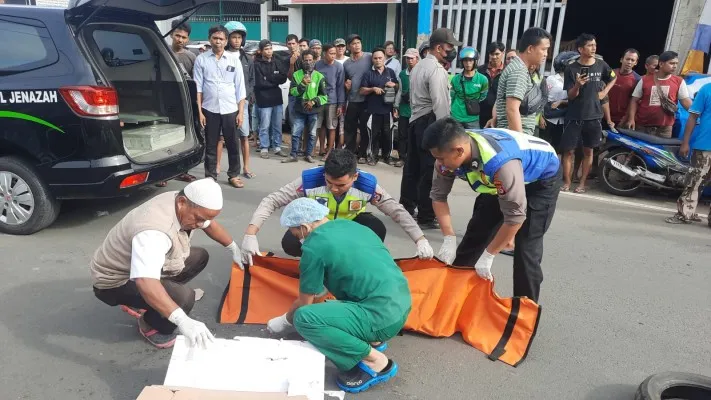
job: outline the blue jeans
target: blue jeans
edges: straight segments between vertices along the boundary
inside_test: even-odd
[[[310,156],[315,146],[316,140],[318,113],[314,114],[304,114],[296,111],[291,113],[293,130],[292,131],[292,139],[291,156],[295,158],[301,147],[301,138],[304,131],[306,131],[308,138],[306,153],[306,156]]]
[[[282,130],[283,105],[280,105],[272,107],[264,108],[257,107],[259,122],[259,137],[261,150],[269,149],[269,146],[277,151],[281,150]]]

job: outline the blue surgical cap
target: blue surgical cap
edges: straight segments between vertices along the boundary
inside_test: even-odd
[[[281,217],[280,222],[282,226],[287,228],[296,227],[322,220],[324,218],[329,214],[329,209],[325,206],[317,202],[316,200],[304,197],[295,200],[288,204],[283,211]]]

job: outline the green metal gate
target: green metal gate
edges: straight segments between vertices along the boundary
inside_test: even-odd
[[[325,43],[331,42],[337,38],[344,38],[353,33],[359,34],[362,39],[364,51],[371,51],[374,47],[381,46],[385,40],[387,13],[387,4],[359,4],[357,5],[312,5],[304,6],[303,17],[304,37],[311,39],[318,39]]]

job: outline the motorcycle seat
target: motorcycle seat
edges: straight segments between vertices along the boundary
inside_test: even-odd
[[[663,138],[648,134],[643,132],[626,129],[618,129],[619,132],[623,134],[652,144],[670,146],[680,146],[682,142],[680,139],[674,138]]]

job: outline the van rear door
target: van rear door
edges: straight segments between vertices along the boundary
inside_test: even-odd
[[[166,20],[184,14],[204,5],[205,4],[218,2],[218,0],[70,0],[67,11],[70,16],[75,17],[87,17],[98,8],[105,9],[111,9],[138,14],[149,17],[154,20]],[[261,4],[267,0],[240,0],[243,2]],[[225,0],[227,2],[235,2],[237,1]]]

